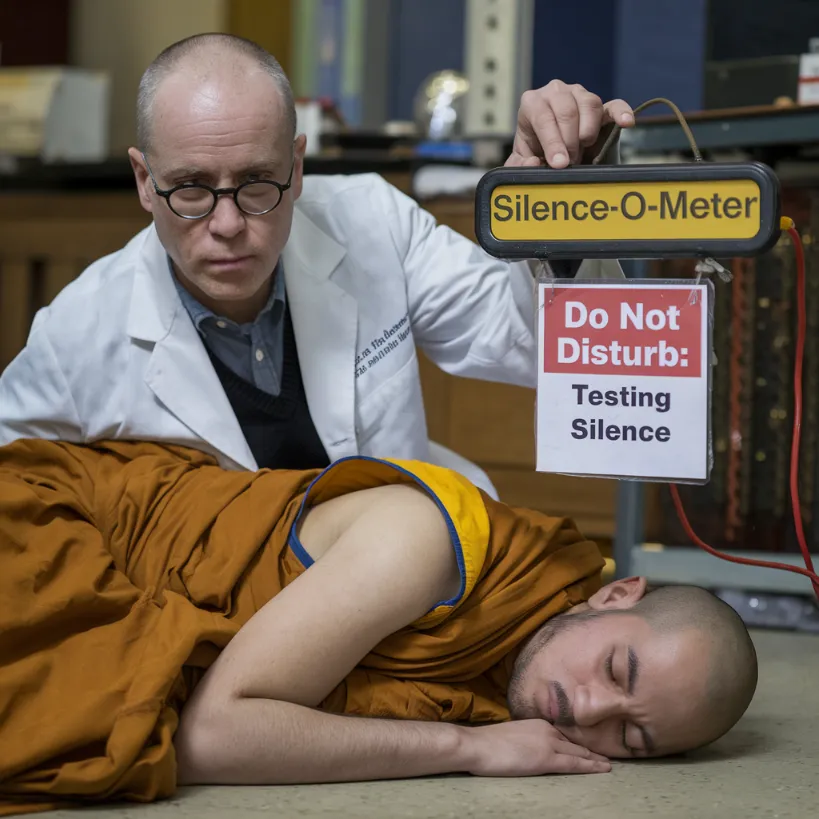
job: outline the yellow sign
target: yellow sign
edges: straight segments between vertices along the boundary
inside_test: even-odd
[[[500,184],[491,191],[489,228],[494,238],[501,241],[640,241],[695,240],[702,239],[733,240],[752,239],[760,232],[762,223],[760,185],[752,179],[714,179],[699,181],[643,181],[560,184]]]

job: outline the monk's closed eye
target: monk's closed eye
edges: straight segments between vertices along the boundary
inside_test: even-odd
[[[613,650],[608,656],[605,663],[606,667],[606,672],[609,678],[614,682],[617,682],[614,674],[613,665],[614,652]]]
[[[636,756],[638,752],[628,744],[627,737],[628,724],[624,720],[621,725],[621,742],[623,747],[630,756]],[[617,684],[617,680],[614,669],[614,656],[615,652],[613,649],[606,659],[606,672],[611,680]]]
[[[622,744],[626,751],[628,753],[632,756],[635,756],[635,749],[631,748],[628,744],[626,736],[627,732],[627,723],[624,721],[622,724]]]

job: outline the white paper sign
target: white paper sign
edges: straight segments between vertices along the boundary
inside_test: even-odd
[[[798,104],[803,105],[813,105],[819,103],[819,54],[813,53],[800,55],[800,68],[797,99]]]
[[[595,283],[574,280],[539,284],[539,371],[537,391],[537,471],[587,476],[626,477],[696,483],[707,482],[710,472],[709,426],[710,340],[709,308],[712,283],[635,281]]]

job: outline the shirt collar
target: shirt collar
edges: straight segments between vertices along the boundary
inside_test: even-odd
[[[181,300],[196,327],[200,329],[203,322],[209,319],[215,320],[222,320],[230,323],[234,323],[229,319],[219,316],[199,302],[179,281],[174,271],[171,259],[167,258],[171,275]],[[280,259],[274,271],[274,282],[268,300],[253,323],[260,321],[264,315],[270,312],[277,303],[285,304],[285,289],[282,263]]]

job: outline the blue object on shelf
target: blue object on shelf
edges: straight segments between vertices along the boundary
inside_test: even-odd
[[[436,158],[454,160],[471,161],[473,154],[473,148],[471,142],[457,142],[449,141],[443,142],[428,141],[420,142],[415,148],[415,156],[422,158]]]

